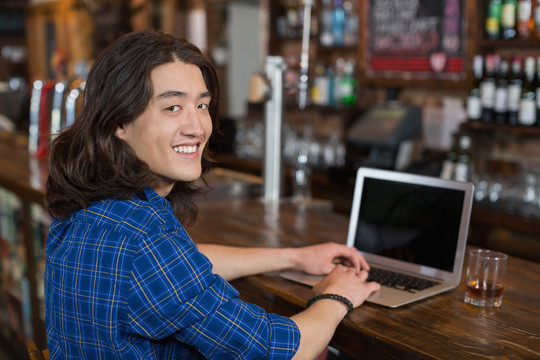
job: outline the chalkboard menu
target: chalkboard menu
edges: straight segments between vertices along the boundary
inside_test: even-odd
[[[463,5],[464,0],[365,0],[365,5],[363,53],[366,78],[393,79],[416,79],[462,81],[466,76],[466,51],[467,36],[465,28],[466,20],[466,10]]]

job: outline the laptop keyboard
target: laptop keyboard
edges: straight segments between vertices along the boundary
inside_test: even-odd
[[[417,277],[395,272],[388,270],[372,267],[371,267],[369,271],[368,281],[374,281],[383,286],[389,287],[413,293],[439,284],[439,282],[429,280]]]

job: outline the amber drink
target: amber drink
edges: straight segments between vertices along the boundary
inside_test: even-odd
[[[467,278],[465,298],[464,301],[470,304],[483,307],[501,307],[503,296],[503,283],[506,271],[507,262],[508,256],[503,253],[489,250],[476,249],[469,251],[467,271]]]

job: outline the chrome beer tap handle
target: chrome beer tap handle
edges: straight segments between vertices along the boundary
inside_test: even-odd
[[[56,83],[54,80],[45,80],[43,84],[40,95],[38,122],[38,135],[37,148],[33,154],[40,158],[46,156],[49,150],[49,146],[51,111],[50,104],[51,106],[52,92]]]
[[[52,103],[51,118],[50,130],[51,134],[51,139],[55,138],[59,133],[62,127],[63,114],[62,113],[62,106],[67,89],[68,86],[66,81],[59,81],[55,86]]]
[[[72,125],[76,118],[77,114],[77,103],[80,96],[84,94],[85,82],[83,81],[76,87],[71,90],[66,98],[65,104],[66,118],[65,126],[67,127]]]
[[[43,88],[43,80],[37,80],[33,82],[33,85],[30,102],[29,121],[29,136],[28,149],[31,154],[35,154],[37,150],[38,145],[39,133],[39,113],[41,97],[41,93]]]

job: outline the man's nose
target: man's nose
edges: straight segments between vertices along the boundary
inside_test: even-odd
[[[203,131],[202,120],[201,116],[196,109],[188,111],[185,118],[185,122],[181,130],[182,134],[188,136],[193,136],[197,137],[203,135],[204,129]]]

